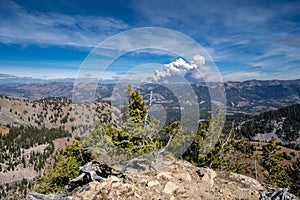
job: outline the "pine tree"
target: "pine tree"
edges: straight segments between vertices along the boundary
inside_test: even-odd
[[[288,167],[287,172],[288,177],[289,181],[290,191],[299,197],[300,197],[300,157],[298,157],[292,164],[292,165]]]
[[[83,145],[77,141],[72,144],[73,145],[68,145],[64,151],[58,156],[57,163],[55,163],[54,167],[51,167],[45,170],[43,176],[37,179],[35,184],[36,188],[33,189],[40,193],[46,193],[44,194],[61,192],[65,186],[69,184],[71,179],[79,175],[79,167],[92,160],[93,158],[89,151],[83,149]],[[63,191],[67,193],[69,191]]]
[[[127,91],[128,101],[126,105],[128,107],[129,111],[129,117],[133,118],[136,122],[143,124],[146,115],[147,109],[145,105],[145,101],[144,103],[143,100],[139,90],[133,91],[132,86],[130,83]]]
[[[274,137],[273,136],[269,144],[263,146],[262,161],[262,165],[266,171],[264,175],[265,175],[265,182],[277,186],[282,187],[286,187],[287,183],[286,175],[285,171],[285,167],[282,162],[283,158],[282,159],[282,154],[277,152],[279,150],[278,146]]]
[[[145,119],[147,115],[147,107],[146,107],[139,90],[133,91],[132,86],[128,85],[128,100],[125,104],[126,110],[125,116],[123,119],[123,123],[119,126],[113,125],[109,123],[96,123],[94,130],[83,142],[88,147],[94,147],[93,152],[96,157],[100,156],[105,157],[111,162],[130,162],[138,157],[148,157],[144,160],[150,161],[151,159],[157,161],[159,156],[164,152],[169,151],[173,153],[184,148],[181,144],[187,139],[183,132],[182,128],[179,122],[174,122],[160,130],[159,127],[159,122],[153,118],[149,118]]]

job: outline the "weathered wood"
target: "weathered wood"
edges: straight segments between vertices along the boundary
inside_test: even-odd
[[[85,177],[89,178],[88,179],[88,181],[100,181],[98,182],[104,181],[104,178],[106,178],[110,175],[116,175],[114,176],[122,175],[122,172],[120,172],[110,167],[105,163],[101,161],[98,161],[94,160],[80,167],[80,173],[78,177],[72,179],[71,181],[72,183],[76,183],[77,182]]]
[[[31,191],[28,195],[31,200],[68,200],[70,199],[66,196],[68,195],[62,194],[51,194],[47,195],[38,193],[37,192]]]
[[[277,189],[273,192],[261,191],[260,194],[260,200],[292,200],[293,198],[288,194],[288,190],[290,189],[287,188],[279,188]]]
[[[72,179],[70,183],[77,185],[77,183],[81,180],[86,177],[88,178],[87,182],[94,181],[100,181],[98,182],[104,181],[104,179],[111,175],[118,176],[123,175],[123,173],[114,169],[110,167],[105,163],[101,161],[98,161],[94,160],[80,167],[80,173],[78,177]],[[41,194],[33,191],[28,193],[28,195],[31,200],[69,200],[69,198],[64,194],[48,194],[50,195]]]
[[[71,182],[77,182],[83,178],[85,177],[83,176],[87,175],[83,173],[81,174],[77,177],[72,179]]]

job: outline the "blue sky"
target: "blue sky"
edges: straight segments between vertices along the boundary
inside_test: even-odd
[[[143,27],[161,27],[178,31],[196,40],[209,54],[216,64],[224,80],[230,80],[239,81],[251,79],[300,79],[300,1],[254,0],[228,0],[212,1],[192,0],[188,1],[182,0],[114,0],[108,1],[58,0],[54,1],[46,0],[0,0],[0,73],[37,78],[66,78],[75,77],[82,63],[91,50],[104,40],[123,31]],[[126,67],[145,64],[152,62],[166,64],[176,60],[178,56],[152,51],[148,53],[130,53],[124,56],[111,66],[112,72],[109,76],[114,77],[123,73]]]

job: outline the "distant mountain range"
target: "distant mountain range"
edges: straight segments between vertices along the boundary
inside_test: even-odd
[[[227,102],[227,108],[230,113],[235,113],[240,112],[254,114],[261,113],[269,110],[273,110],[295,104],[300,103],[300,79],[296,80],[270,80],[264,81],[256,80],[252,80],[241,82],[225,82],[224,84],[226,92]],[[5,82],[0,82],[0,95],[18,99],[35,100],[52,97],[63,97],[72,98],[73,88],[74,84],[72,80],[66,81],[64,81],[24,83]],[[205,109],[210,109],[210,96],[207,87],[204,83],[191,84],[198,98],[199,105],[201,101],[201,108]],[[94,99],[98,101],[109,101],[115,86],[112,82],[107,84],[98,84],[96,95]],[[150,90],[157,89],[157,92],[165,92],[166,88],[161,87],[158,85],[154,86],[149,84],[141,87],[141,94],[150,94]],[[174,100],[174,94],[165,94],[165,99],[171,98],[171,102],[176,100]],[[90,87],[90,83],[86,82],[84,87]],[[172,103],[175,105],[176,101]]]
[[[264,81],[252,80],[241,82],[226,82],[225,84],[227,99],[229,110],[240,111],[251,113],[260,113],[265,111],[272,110],[295,104],[300,103],[300,79],[296,80],[270,80]]]
[[[14,75],[2,73],[0,73],[0,84],[13,83],[23,83],[27,84],[32,83],[41,83],[58,82],[74,82],[75,78],[71,78],[53,79],[44,79],[28,77],[19,77]]]

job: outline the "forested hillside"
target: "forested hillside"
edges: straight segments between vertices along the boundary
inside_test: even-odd
[[[40,128],[29,126],[21,126],[19,127],[9,127],[9,132],[4,134],[1,132],[0,137],[0,197],[20,197],[27,194],[26,193],[29,180],[38,176],[43,171],[45,167],[49,167],[55,160],[57,155],[67,144],[71,142],[71,133],[68,132],[62,129],[56,128],[49,129],[45,127]]]
[[[261,113],[272,109],[276,109],[295,104],[300,103],[300,79],[296,80],[268,80],[264,81],[260,80],[252,80],[241,82],[225,82],[224,85],[227,97],[228,109],[230,112]],[[73,90],[73,82],[66,82],[30,83],[2,83],[0,85],[0,95],[7,96],[13,98],[28,100],[36,100],[60,96],[63,96],[71,99]],[[199,82],[191,85],[195,92],[199,101],[201,108],[210,108],[210,95],[207,86],[204,82]],[[141,94],[149,94],[150,90],[165,98],[163,100],[172,100],[172,106],[176,106],[174,99],[174,94],[170,93],[167,88],[152,84],[146,84],[140,87]],[[108,100],[117,84],[98,84],[95,97],[98,101],[106,101]],[[85,89],[91,87],[90,83],[82,84],[78,87]],[[179,84],[178,88],[182,87],[184,91],[184,85]],[[179,100],[180,96],[176,96]]]
[[[77,137],[87,132],[93,128],[94,120],[107,121],[111,119],[111,106],[106,103],[82,103],[74,104],[68,99],[64,97],[55,97],[33,101],[14,99],[2,96],[0,98],[0,190],[0,198],[13,199],[26,196],[27,192],[28,181],[38,176],[42,173],[44,169],[52,165],[57,158],[57,154],[69,144]]]
[[[100,159],[115,166],[122,165],[121,171],[125,173],[127,169],[140,170],[156,170],[156,165],[160,164],[160,158],[167,156],[177,156],[180,151],[179,159],[187,160],[197,167],[211,168],[219,172],[232,172],[250,176],[261,182],[269,184],[273,187],[290,187],[294,194],[299,195],[299,189],[297,185],[299,170],[299,151],[280,147],[276,140],[280,142],[287,141],[286,146],[291,146],[293,137],[297,141],[297,134],[299,130],[299,104],[254,116],[243,114],[229,115],[226,126],[223,133],[220,125],[226,119],[223,110],[211,114],[208,120],[200,121],[198,131],[194,133],[184,127],[173,116],[163,127],[159,127],[159,122],[154,118],[148,115],[149,109],[143,100],[141,92],[129,86],[127,93],[128,99],[121,110],[124,111],[121,122],[116,118],[112,120],[112,115],[107,115],[112,107],[106,103],[92,103],[92,107],[88,103],[76,104],[78,110],[71,106],[71,102],[66,98],[53,98],[34,101],[16,100],[4,97],[0,98],[2,116],[0,120],[4,122],[11,121],[8,126],[2,125],[0,137],[1,151],[0,173],[1,179],[4,184],[0,184],[0,192],[1,198],[8,199],[24,198],[29,190],[34,190],[41,193],[73,193],[78,185],[74,186],[73,179],[79,175],[79,167],[94,159]],[[76,130],[71,126],[73,121],[81,122],[83,126],[77,126],[84,137],[76,137],[76,142],[66,130]],[[268,135],[270,143],[252,142],[244,139],[249,138],[253,140],[262,135]],[[83,187],[87,183],[87,179],[81,179],[78,184]],[[25,178],[19,176],[25,173],[31,173]],[[260,136],[257,132],[251,130],[264,131]],[[186,146],[188,140],[192,140],[190,146]],[[58,147],[67,149],[58,152]],[[91,114],[95,114],[96,120],[93,120]],[[94,129],[88,129],[91,125]]]
[[[157,166],[161,166],[161,158],[168,156],[176,156],[174,149],[183,149],[186,141],[191,133],[183,128],[179,122],[174,122],[160,129],[157,127],[155,119],[147,119],[147,108],[140,95],[140,91],[134,91],[129,86],[128,93],[128,101],[125,105],[126,109],[122,125],[116,127],[109,123],[97,123],[94,131],[79,143],[75,143],[67,148],[59,157],[54,169],[47,169],[41,178],[36,181],[34,190],[38,192],[46,194],[63,192],[69,195],[76,195],[73,193],[74,187],[74,180],[77,180],[79,185],[85,185],[94,178],[83,179],[84,176],[77,178],[79,165],[84,164],[93,157],[100,160],[100,163],[110,163],[111,166],[116,167],[124,174],[127,170],[137,172],[146,170],[157,171]],[[188,161],[198,167],[210,168],[220,172],[233,172],[250,176],[273,187],[289,187],[294,194],[299,195],[298,180],[298,176],[300,168],[299,163],[298,151],[291,152],[290,155],[284,154],[273,136],[270,143],[259,144],[254,144],[245,140],[234,140],[235,133],[232,129],[228,135],[221,132],[220,121],[224,120],[221,112],[214,114],[219,117],[211,117],[210,122],[199,122],[199,128],[193,139],[192,145],[188,148],[180,158]],[[99,173],[95,177],[101,180],[106,179],[110,170]],[[87,157],[81,157],[71,152],[80,151],[88,155],[87,160],[83,161]],[[215,131],[210,133],[211,128]]]
[[[33,167],[36,172],[39,172],[45,165],[46,160],[53,154],[55,148],[53,141],[59,138],[71,137],[71,133],[61,129],[48,129],[44,127],[40,129],[31,126],[27,127],[22,126],[20,127],[11,127],[9,133],[4,135],[0,134],[0,172],[4,172],[13,171],[20,165],[24,168],[29,167]],[[30,148],[36,147],[41,146],[40,151],[31,151]]]
[[[4,125],[19,126],[23,125],[25,126],[42,127],[44,126],[48,128],[61,128],[70,132],[82,134],[93,127],[95,120],[105,121],[116,120],[111,118],[112,117],[111,113],[114,108],[107,103],[98,102],[84,103],[74,103],[69,99],[65,97],[55,97],[37,100],[33,101],[13,99],[4,96],[0,96],[0,124]]]
[[[300,142],[300,104],[294,105],[266,112],[249,118],[244,121],[240,122],[240,123],[236,130],[237,135],[245,137],[251,140],[270,141],[271,137],[275,137],[279,143],[286,145],[284,146],[289,146],[293,148],[299,148]]]

